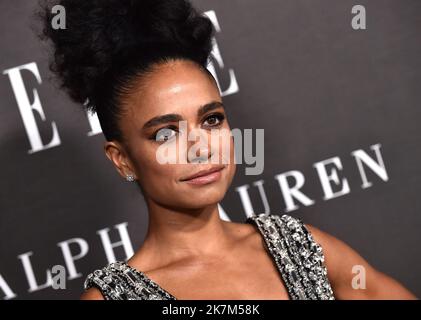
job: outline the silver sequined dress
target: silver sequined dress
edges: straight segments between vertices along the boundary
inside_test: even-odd
[[[327,274],[322,247],[315,241],[310,232],[303,223],[301,219],[286,215],[275,215],[259,214],[246,219],[246,223],[253,223],[262,235],[268,253],[273,259],[286,287],[290,300],[335,300],[334,295]],[[84,290],[94,287],[98,288],[106,300],[176,300],[176,298],[140,271],[133,268],[123,261],[117,261],[101,269],[96,270],[88,275],[84,284]]]

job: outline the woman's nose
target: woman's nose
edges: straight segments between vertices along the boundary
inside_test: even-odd
[[[194,163],[205,163],[209,162],[209,160],[212,156],[212,152],[209,152],[209,150],[205,150],[207,151],[202,151],[197,157],[197,153],[196,151],[196,155],[189,157],[189,162]]]
[[[188,146],[188,162],[193,163],[202,163],[209,162],[209,160],[212,156],[212,152],[211,148],[209,144],[210,142],[207,134],[204,130],[200,130],[200,132],[195,131],[192,141],[189,141]],[[190,134],[189,136],[191,139],[192,137]]]

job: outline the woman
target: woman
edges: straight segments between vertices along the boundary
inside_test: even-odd
[[[66,8],[66,29],[53,29],[52,24],[51,4],[44,9],[44,34],[54,45],[53,71],[57,74],[63,87],[76,102],[97,113],[106,140],[104,152],[122,177],[137,183],[146,201],[149,217],[148,231],[143,244],[128,261],[120,261],[96,270],[86,278],[83,299],[380,299],[385,298],[410,299],[416,297],[396,281],[373,268],[356,252],[343,242],[320,230],[288,215],[258,215],[247,219],[245,223],[228,222],[220,219],[217,204],[222,200],[232,181],[235,171],[232,137],[228,134],[230,128],[216,81],[206,67],[209,60],[214,32],[211,22],[196,11],[187,0],[103,0],[77,1],[63,0],[58,3]],[[192,148],[196,141],[182,142],[186,135],[195,131],[208,138],[212,130],[216,130],[222,140],[229,141],[226,145],[203,143],[200,147],[200,155]],[[174,164],[159,161],[163,145],[170,150],[184,151]],[[355,288],[353,266],[361,267],[366,277],[365,289]]]

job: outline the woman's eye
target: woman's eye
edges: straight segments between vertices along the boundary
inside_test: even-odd
[[[210,126],[217,126],[221,124],[224,119],[224,116],[221,114],[215,114],[206,118],[205,125]]]
[[[175,134],[171,134],[175,132],[175,130],[170,128],[164,128],[162,129],[161,129],[155,134],[155,138],[153,138],[157,141],[167,141],[175,136]]]

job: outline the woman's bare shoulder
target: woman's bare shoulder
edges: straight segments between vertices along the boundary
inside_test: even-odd
[[[100,290],[94,287],[91,288],[87,290],[81,295],[80,300],[104,300],[104,298]]]
[[[353,248],[344,241],[309,224],[303,224],[310,232],[315,240],[322,248],[325,259],[325,263],[328,273],[328,277],[332,285],[336,298],[343,299],[412,299],[417,298],[401,284],[396,280],[375,268]]]

